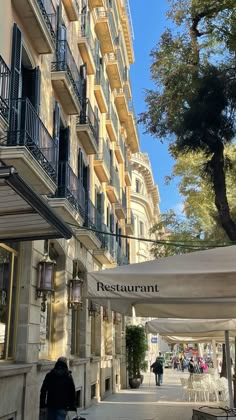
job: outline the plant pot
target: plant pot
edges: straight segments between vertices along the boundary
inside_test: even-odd
[[[135,388],[139,388],[139,387],[141,384],[141,378],[139,377],[137,378],[129,378],[129,384],[130,388],[135,389]]]
[[[145,375],[140,375],[141,384],[143,384],[144,376]]]

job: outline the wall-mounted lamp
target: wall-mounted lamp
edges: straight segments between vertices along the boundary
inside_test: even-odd
[[[82,305],[82,297],[83,285],[83,281],[82,279],[78,277],[78,263],[74,261],[74,270],[73,270],[75,274],[72,279],[70,279],[68,284],[69,288],[68,301],[68,307],[71,308],[73,307],[76,308],[80,305]]]
[[[90,301],[88,309],[89,315],[90,316],[94,316],[95,318],[96,313],[99,313],[99,309],[98,305],[91,301]]]
[[[44,313],[46,310],[46,303],[48,296],[54,295],[54,275],[56,262],[50,259],[49,255],[45,253],[44,258],[44,259],[39,262],[38,265],[38,281],[36,290],[37,296],[37,298],[41,298],[42,300],[41,305],[41,309]]]
[[[107,322],[109,321],[109,316],[107,308],[103,307],[103,320]]]

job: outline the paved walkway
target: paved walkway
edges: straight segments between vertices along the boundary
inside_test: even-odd
[[[188,373],[174,372],[165,368],[164,379],[164,384],[160,387],[154,386],[154,374],[146,375],[143,385],[139,389],[135,390],[128,389],[112,395],[105,400],[81,412],[81,416],[85,416],[87,420],[174,420],[192,420],[192,408],[199,407],[205,403],[196,403],[184,401],[182,388],[180,384],[180,377],[188,377]]]

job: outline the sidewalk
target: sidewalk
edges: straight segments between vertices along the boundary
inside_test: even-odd
[[[154,374],[146,375],[143,385],[138,390],[122,390],[120,393],[112,395],[105,400],[81,412],[80,415],[86,417],[86,420],[173,420],[192,420],[192,408],[199,407],[205,403],[196,403],[183,401],[183,391],[180,382],[180,377],[187,377],[188,373],[174,372],[165,368],[164,377],[164,384],[160,387],[154,386]]]

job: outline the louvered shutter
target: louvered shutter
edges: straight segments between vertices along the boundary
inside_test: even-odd
[[[11,71],[10,94],[10,110],[9,131],[8,142],[13,143],[17,143],[17,139],[16,132],[19,127],[19,117],[20,103],[18,99],[21,95],[20,88],[21,70],[22,48],[22,34],[20,30],[16,24],[14,24],[13,29],[12,51],[11,64]]]

